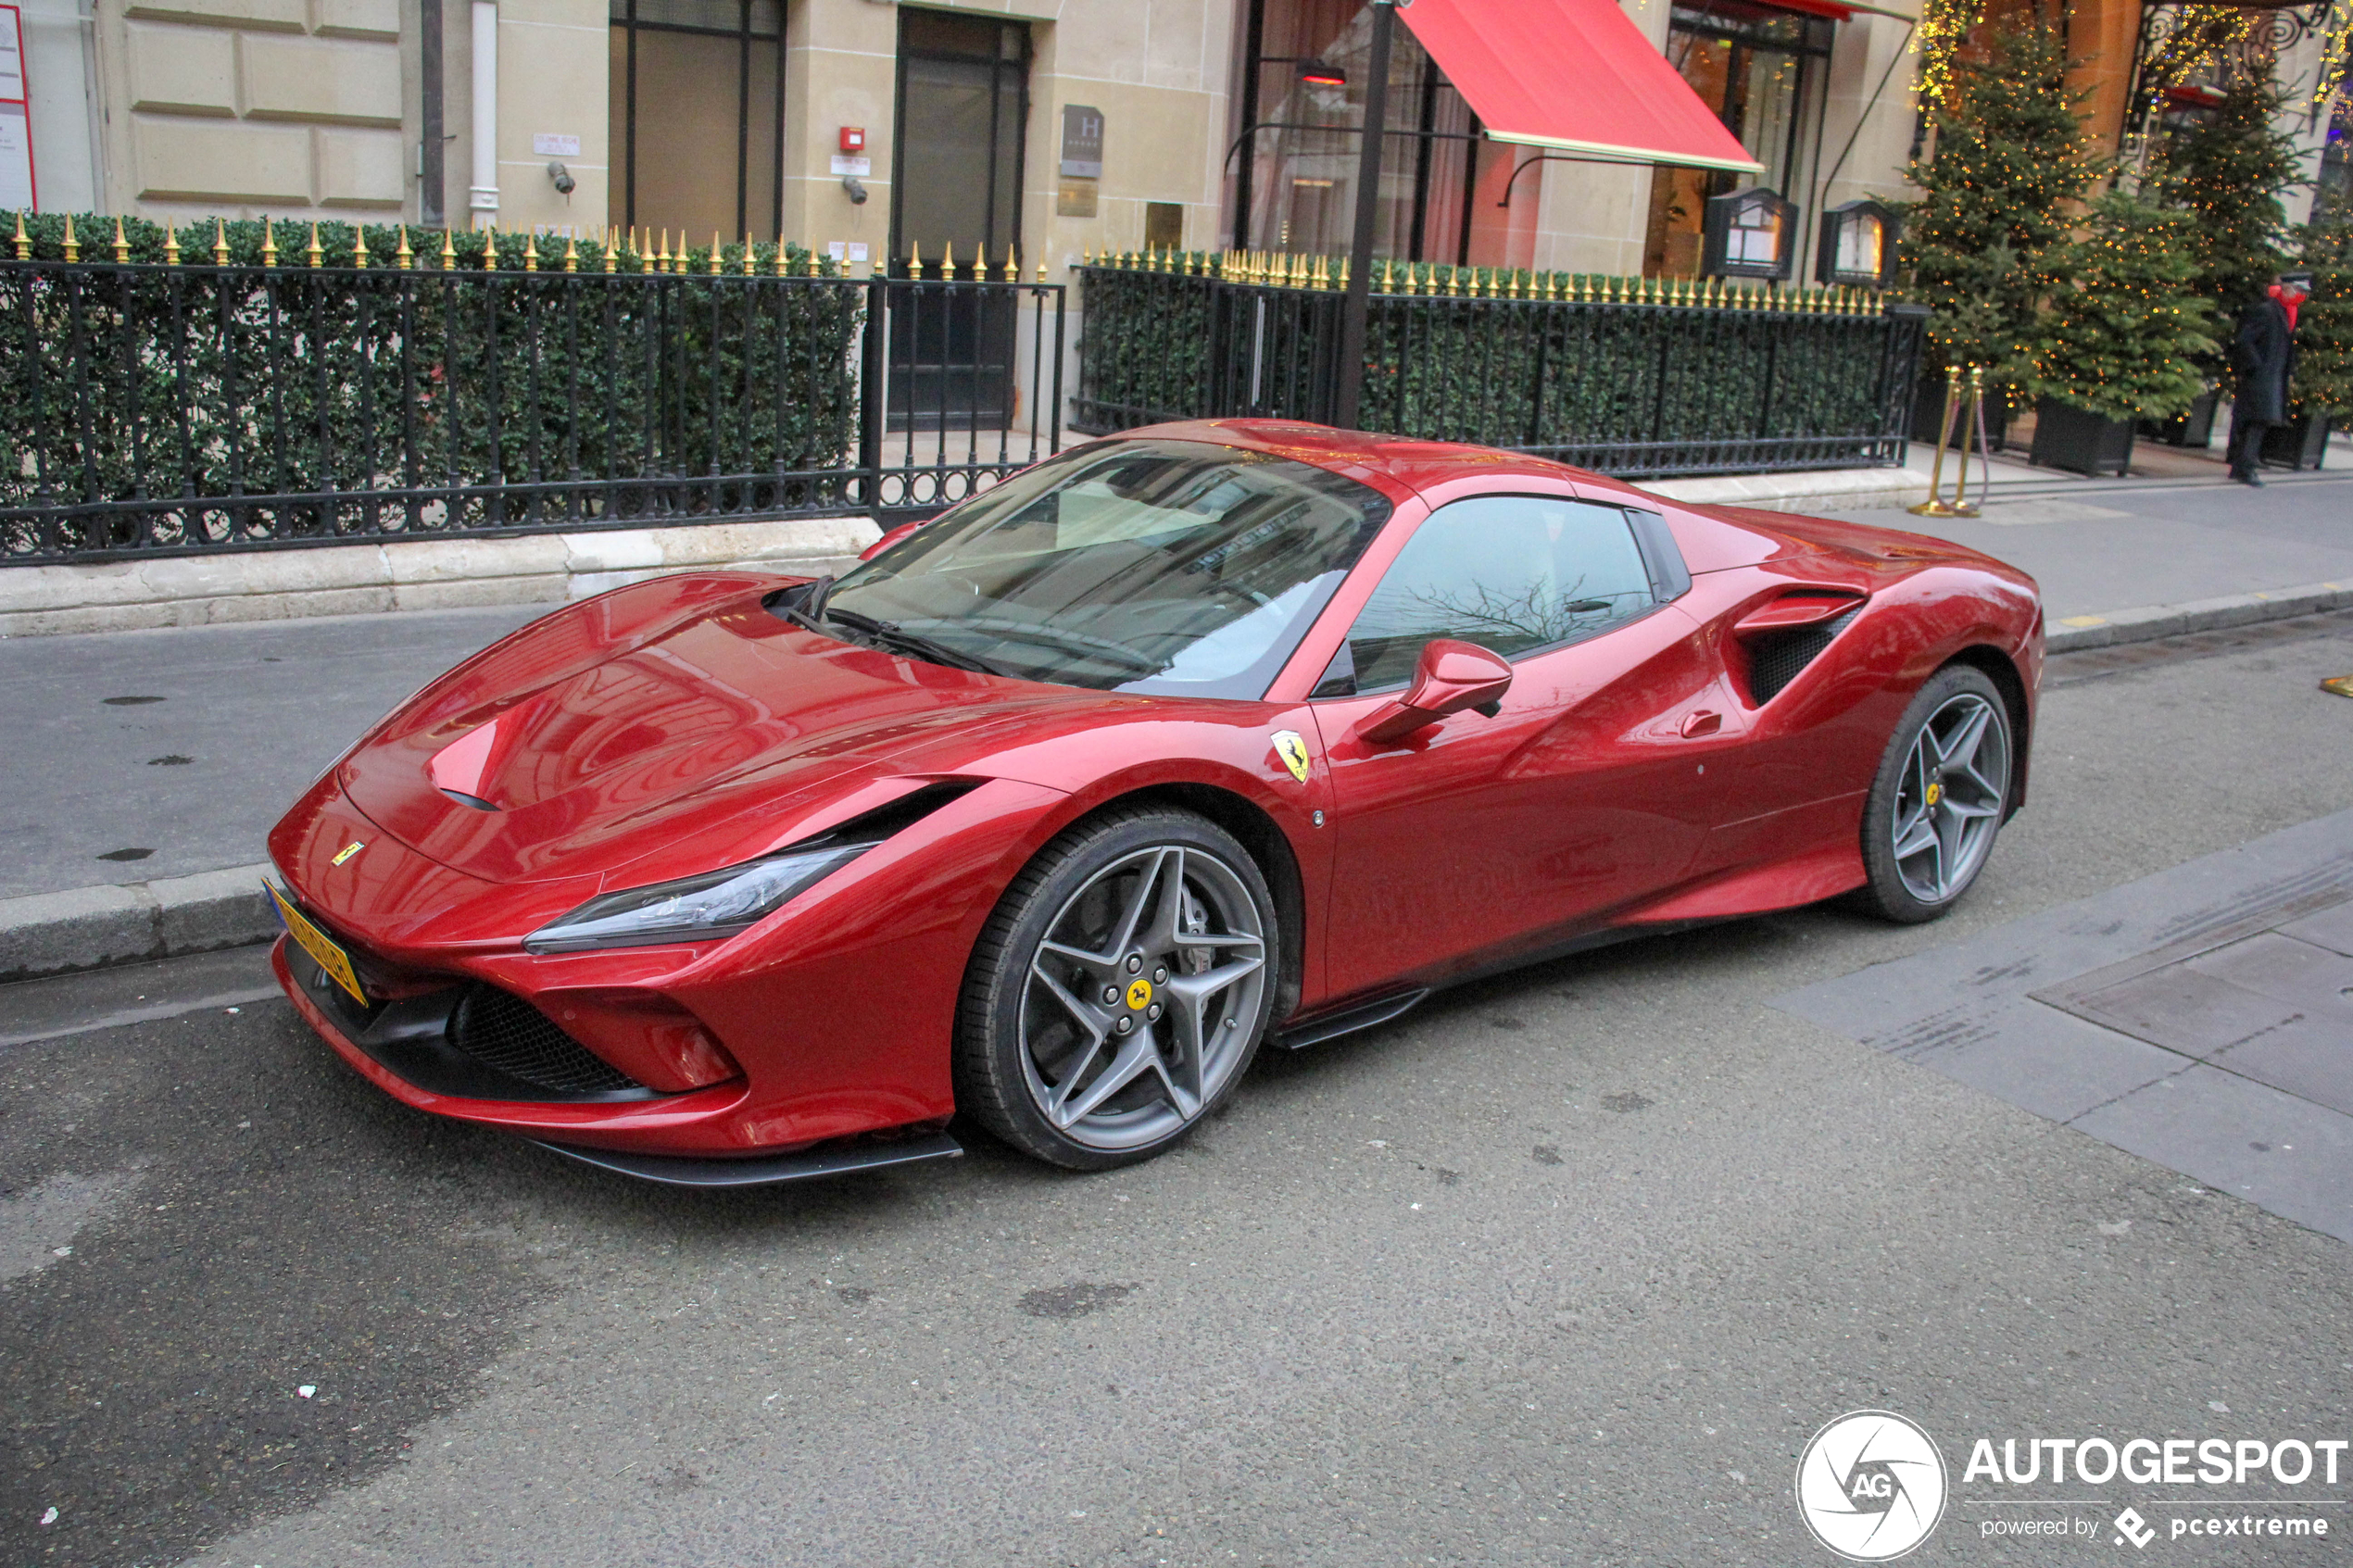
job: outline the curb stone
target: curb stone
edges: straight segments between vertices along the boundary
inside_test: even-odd
[[[278,922],[259,884],[273,870],[267,862],[129,885],[100,885],[0,900],[0,983],[255,944],[276,936]],[[2057,654],[2353,608],[2353,584],[2325,583],[2063,619],[2048,625],[2045,651]]]
[[[0,982],[250,945],[275,935],[278,923],[260,884],[273,870],[267,862],[126,885],[99,885],[0,900]]]
[[[2324,583],[2296,587],[2221,596],[2167,606],[2152,606],[2046,621],[2046,654],[2058,654],[2293,618],[2353,608],[2353,584]]]

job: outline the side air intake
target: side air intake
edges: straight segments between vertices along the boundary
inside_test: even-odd
[[[1787,686],[1859,614],[1862,605],[1858,602],[1834,618],[1794,628],[1760,632],[1748,638],[1750,695],[1754,704],[1761,707]]]

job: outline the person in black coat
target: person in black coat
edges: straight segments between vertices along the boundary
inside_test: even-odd
[[[2296,358],[2295,332],[2296,310],[2309,293],[2309,278],[2299,273],[2275,276],[2265,295],[2241,312],[2230,355],[2236,380],[2232,424],[2226,448],[2232,478],[2259,488],[2262,483],[2258,470],[2266,433],[2271,426],[2286,422],[2289,388]]]

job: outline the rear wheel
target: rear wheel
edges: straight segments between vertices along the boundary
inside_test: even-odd
[[[1857,897],[1866,907],[1890,920],[1910,924],[1944,915],[1975,880],[1990,855],[2007,807],[2012,775],[2013,747],[2007,705],[1992,681],[1977,669],[1956,664],[1937,672],[1916,696],[1893,734],[1866,804],[1862,847],[1869,882]]]
[[[1278,947],[1274,903],[1257,866],[1229,834],[1188,811],[1143,808],[1114,810],[1082,823],[1050,845],[1013,883],[977,943],[963,989],[955,1060],[959,1105],[1002,1138],[1036,1157],[1076,1169],[1106,1169],[1152,1157],[1183,1137],[1234,1090],[1256,1050],[1277,990]]]

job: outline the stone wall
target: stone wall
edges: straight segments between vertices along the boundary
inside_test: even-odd
[[[101,81],[111,113],[105,130],[110,206],[153,217],[305,215],[384,220],[399,217],[409,193],[414,132],[404,79],[401,0],[101,0],[98,12]]]

